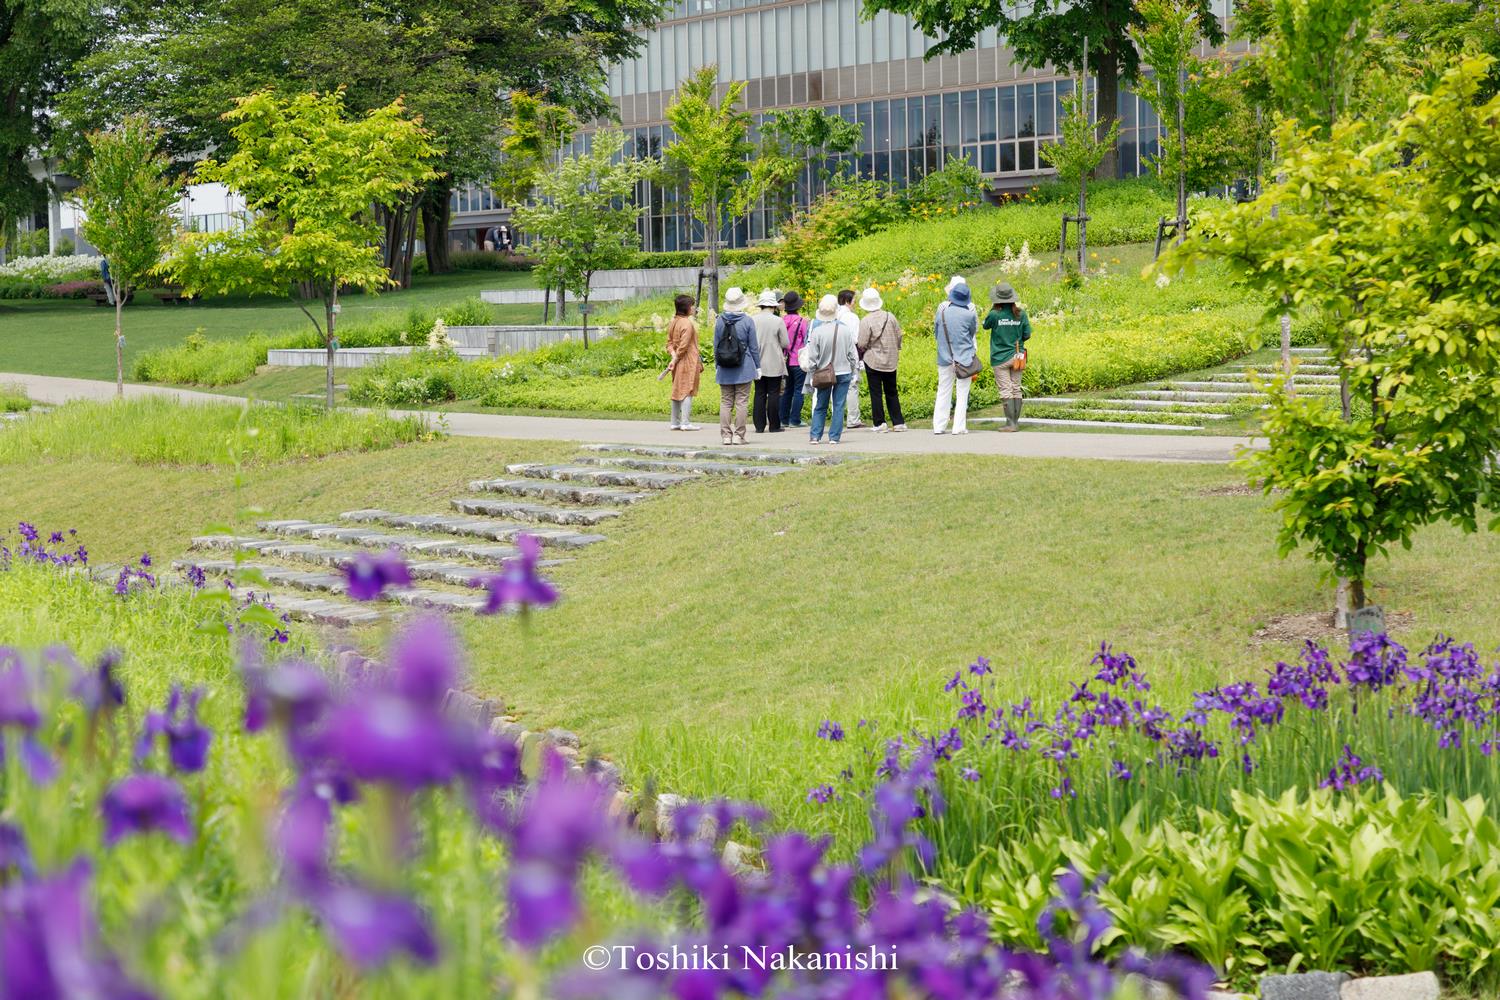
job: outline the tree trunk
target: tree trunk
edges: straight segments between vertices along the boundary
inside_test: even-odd
[[[589,349],[589,285],[591,282],[591,275],[585,275],[585,290],[580,311],[582,319],[582,333],[585,350]]]
[[[1096,136],[1106,135],[1118,117],[1119,72],[1119,56],[1112,45],[1107,45],[1102,48],[1096,67]],[[1114,144],[1108,149],[1095,172],[1095,176],[1101,179],[1115,179],[1119,174],[1118,144]],[[1085,77],[1082,85],[1088,85]],[[1123,44],[1132,44],[1128,40]]]
[[[550,283],[544,290],[544,295],[543,325],[547,325],[550,317],[551,295],[552,289]]]
[[[430,275],[452,272],[451,253],[448,235],[448,228],[451,216],[450,196],[451,184],[445,179],[435,183],[428,191],[421,207],[425,254]]]
[[[1289,312],[1284,311],[1280,318],[1280,347],[1282,367],[1286,380],[1287,390],[1289,394],[1294,392],[1291,355],[1291,318]],[[1287,304],[1287,298],[1283,296],[1282,301],[1284,308]]]
[[[720,309],[719,285],[720,281],[719,268],[719,254],[718,245],[719,237],[718,224],[719,212],[717,200],[713,199],[709,204],[708,218],[706,219],[705,232],[707,244],[707,268],[709,272],[711,309],[716,312]]]
[[[124,290],[118,282],[111,282],[114,286],[115,310],[115,338],[117,369],[117,398],[123,398],[123,351],[124,341],[122,329],[122,313],[124,302]]]
[[[402,288],[410,288],[411,284],[413,263],[415,258],[415,243],[420,217],[420,195],[414,201],[408,212],[403,249]]]
[[[558,287],[557,304],[557,318],[560,323],[566,322],[567,289],[565,284],[560,282]]]
[[[1178,136],[1179,158],[1177,173],[1177,237],[1176,242],[1179,246],[1185,239],[1187,223],[1187,197],[1186,188],[1187,148],[1185,134],[1185,100],[1187,81],[1187,71],[1185,67],[1179,69],[1176,96],[1176,120]]]
[[[330,289],[325,298],[325,324],[326,372],[325,385],[326,407],[329,412],[333,411],[335,404],[335,330],[336,324],[338,283],[335,278],[330,284]]]

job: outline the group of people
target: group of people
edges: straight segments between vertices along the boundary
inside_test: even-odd
[[[803,402],[810,389],[813,399],[809,436],[811,444],[840,443],[844,429],[862,427],[859,376],[864,371],[875,433],[907,431],[896,377],[904,330],[895,315],[886,309],[878,289],[866,288],[858,297],[859,316],[854,310],[855,292],[850,289],[821,297],[810,321],[802,315],[804,300],[798,293],[765,289],[757,297],[753,314],[749,297],[740,287],[727,290],[712,332],[716,382],[721,389],[720,434],[723,445],[746,444],[747,419],[760,434],[802,427]],[[974,378],[983,370],[978,339],[981,322],[965,278],[955,275],[933,317],[938,379],[932,433],[952,433],[966,435],[968,398]],[[1005,432],[1019,429],[1022,402],[1021,379],[1031,327],[1011,285],[1002,282],[991,289],[991,308],[981,324],[989,332],[990,358],[1005,411]],[[678,294],[668,336],[672,430],[692,431],[691,411],[702,371],[694,296]]]

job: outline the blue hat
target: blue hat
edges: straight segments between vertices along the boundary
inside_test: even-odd
[[[949,300],[956,305],[967,307],[970,303],[971,295],[969,287],[966,283],[961,282],[954,285],[949,292]]]

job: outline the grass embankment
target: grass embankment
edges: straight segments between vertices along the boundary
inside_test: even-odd
[[[31,409],[32,403],[23,387],[11,384],[0,384],[0,412],[7,412],[14,413],[27,411]]]
[[[803,801],[808,789],[845,766],[846,753],[812,737],[821,719],[879,719],[889,732],[950,717],[953,705],[941,682],[980,653],[995,660],[1002,697],[1051,690],[1079,675],[1100,639],[1133,652],[1148,669],[1162,703],[1180,703],[1196,689],[1260,672],[1297,645],[1255,646],[1251,634],[1273,617],[1326,609],[1331,597],[1308,562],[1275,557],[1274,517],[1261,496],[1237,494],[1238,474],[1224,468],[932,456],[874,461],[754,481],[688,485],[633,509],[605,529],[608,539],[552,571],[566,599],[521,630],[511,621],[464,619],[478,687],[523,713],[530,725],[564,725],[624,761],[634,778],[693,795],[725,794],[764,801],[785,822],[835,830],[848,819]],[[550,442],[447,441],[247,468],[237,492],[228,470],[15,456],[0,466],[0,522],[79,528],[100,560],[181,553],[194,533],[252,506],[268,517],[326,519],[364,505],[417,512],[442,512],[473,478],[499,473],[507,462],[558,460],[571,450]],[[1414,616],[1397,636],[1419,645],[1440,629],[1492,649],[1500,640],[1491,611],[1500,593],[1491,568],[1500,557],[1500,537],[1433,527],[1375,571],[1375,599]]]
[[[40,457],[48,461],[127,462],[144,465],[225,466],[238,462],[255,464],[321,457],[341,452],[383,450],[434,436],[421,417],[325,411],[305,406],[210,404],[185,405],[157,397],[103,403],[75,401],[19,425],[0,438],[0,463],[22,464]]]
[[[84,378],[114,379],[115,370],[113,337],[114,312],[85,300],[43,300],[0,301],[0,371]],[[208,342],[241,339],[257,332],[311,332],[311,324],[292,300],[262,297],[208,298],[192,304],[164,305],[144,293],[124,310],[125,354],[127,377],[140,354],[176,346],[199,330]],[[528,272],[465,271],[444,275],[414,277],[412,289],[376,295],[352,295],[342,298],[341,321],[353,325],[382,318],[401,317],[410,309],[434,310],[491,288],[531,287]],[[497,322],[517,323],[534,322],[540,319],[540,306],[493,306]]]

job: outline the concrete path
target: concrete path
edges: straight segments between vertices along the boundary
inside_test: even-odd
[[[1258,440],[1240,437],[1197,437],[1153,434],[1028,431],[1010,435],[976,428],[964,436],[934,436],[928,427],[916,425],[906,434],[875,434],[867,428],[846,431],[838,450],[874,454],[974,454],[1045,458],[1077,458],[1139,461],[1223,463],[1232,460],[1242,448],[1259,446]],[[717,414],[705,414],[699,432],[670,431],[664,412],[662,421],[619,420],[461,413],[443,413],[448,431],[457,435],[514,439],[706,447],[719,446]],[[59,403],[74,399],[110,400],[115,394],[113,382],[20,374],[0,373],[0,383],[19,384],[38,402]],[[126,397],[166,396],[189,402],[242,403],[238,397],[149,385],[126,384]],[[807,450],[806,433],[752,434],[752,442],[756,449]]]

